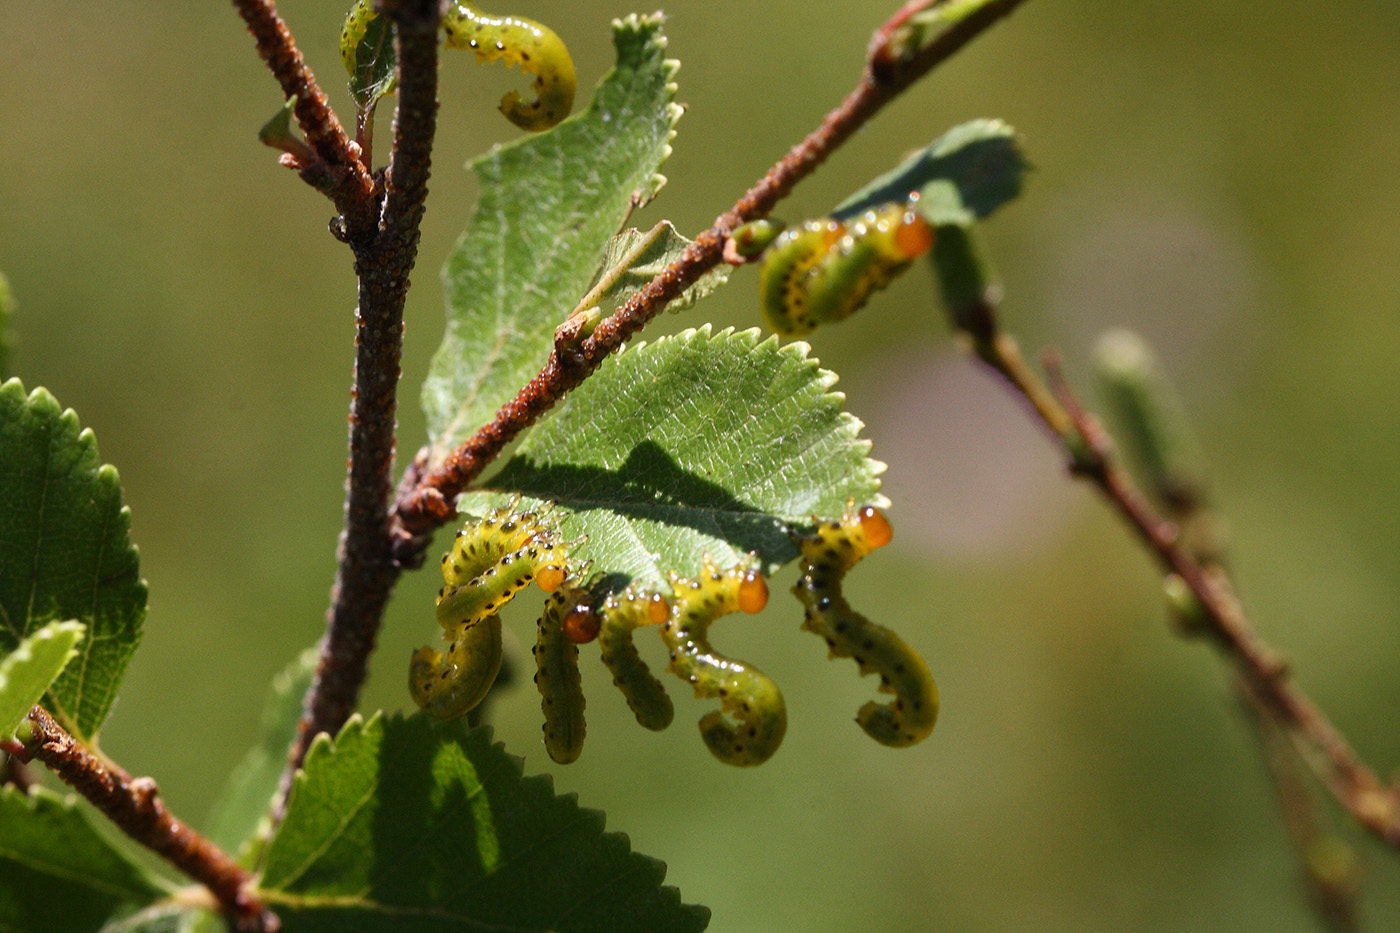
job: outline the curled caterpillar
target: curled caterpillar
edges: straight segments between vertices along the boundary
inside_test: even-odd
[[[412,655],[409,674],[410,692],[416,704],[431,715],[444,720],[461,716],[479,704],[494,683],[502,663],[502,634],[500,617],[494,613],[469,626],[463,625],[444,636],[450,643],[445,654],[429,646],[420,647]]]
[[[639,725],[654,731],[665,730],[673,720],[674,708],[665,690],[638,653],[633,640],[633,631],[640,626],[663,626],[670,617],[671,607],[659,594],[640,593],[630,589],[609,597],[601,614],[601,625],[598,635],[602,661],[612,674],[614,684],[623,694]]]
[[[453,2],[449,6],[442,22],[447,47],[472,50],[480,64],[501,60],[508,66],[518,64],[524,72],[535,75],[532,87],[537,97],[526,103],[516,91],[507,92],[501,99],[500,110],[510,121],[523,129],[537,131],[548,129],[563,120],[571,111],[576,90],[576,73],[570,54],[559,36],[542,24],[523,17],[489,15],[467,3]],[[340,53],[347,72],[354,78],[363,56],[378,56],[381,50],[362,47],[371,25],[379,15],[371,0],[357,0],[347,16],[340,37]]]
[[[717,617],[737,611],[756,613],[766,605],[769,591],[762,575],[741,565],[723,571],[714,566],[706,555],[701,576],[693,581],[671,574],[673,593],[670,616],[660,632],[670,651],[671,671],[694,685],[696,697],[719,697],[723,709],[706,714],[698,723],[707,748],[724,763],[742,766],[762,764],[778,749],[787,728],[784,699],[773,681],[753,666],[724,656],[715,651],[708,641],[709,626]],[[725,713],[737,720],[737,728],[725,719]]]
[[[542,525],[539,512],[516,512],[514,502],[459,530],[452,550],[441,559],[445,586],[439,591],[436,616],[448,645],[446,655],[428,646],[415,651],[410,666],[410,692],[419,707],[444,720],[462,715],[481,702],[499,670],[501,652],[499,610],[533,580],[548,593],[560,588],[569,574],[565,561],[567,546],[554,531]],[[476,630],[485,626],[494,630],[494,638]]]
[[[487,15],[468,3],[452,2],[443,21],[448,47],[473,50],[480,64],[501,60],[508,66],[518,64],[523,71],[536,76],[532,86],[536,97],[527,104],[516,91],[509,92],[501,98],[500,110],[510,121],[523,129],[534,131],[548,129],[563,120],[571,110],[576,89],[575,68],[566,46],[553,30],[525,17]]]
[[[880,691],[896,695],[888,705],[870,701],[860,708],[856,720],[874,740],[893,747],[911,746],[929,736],[940,709],[937,688],[923,659],[896,634],[853,610],[840,591],[842,578],[865,554],[888,543],[893,534],[888,521],[877,509],[866,507],[856,511],[852,502],[840,521],[819,521],[814,534],[798,541],[801,552],[801,576],[792,590],[805,607],[803,628],[825,638],[832,658],[852,657],[863,674],[880,674]]]
[[[571,618],[597,617],[597,613],[586,601],[589,594],[587,589],[566,584],[557,589],[548,599],[538,625],[537,643],[533,651],[538,669],[533,680],[541,696],[544,743],[551,759],[560,764],[569,764],[579,757],[585,737],[584,699],[578,665],[579,652],[569,628]]]
[[[934,231],[914,207],[912,200],[872,209],[846,224],[829,218],[807,222],[780,234],[766,254],[760,273],[760,308],[766,324],[775,333],[794,337],[808,333],[818,325],[842,320],[864,305],[873,292],[884,287],[915,258],[931,249]]]

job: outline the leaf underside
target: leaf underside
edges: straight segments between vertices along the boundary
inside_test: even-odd
[[[282,917],[285,933],[355,929],[431,931],[501,930],[526,931],[702,930],[708,922],[707,909],[681,904],[676,889],[660,885],[666,869],[660,861],[632,852],[624,835],[604,832],[602,813],[579,808],[573,796],[556,797],[548,776],[522,777],[521,761],[492,744],[488,727],[467,731],[458,723],[441,723],[421,715],[352,719],[333,743],[322,736],[312,747],[290,797],[286,818],[269,848],[260,892]]]
[[[166,893],[161,884],[95,832],[75,804],[39,787],[27,794],[10,786],[0,788],[0,930],[10,933],[90,933],[114,915],[144,907]]]

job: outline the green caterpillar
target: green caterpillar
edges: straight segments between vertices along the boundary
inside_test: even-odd
[[[614,684],[623,694],[639,725],[654,731],[665,730],[673,720],[674,708],[664,688],[639,655],[633,641],[633,632],[638,627],[664,625],[670,617],[671,607],[658,593],[645,594],[629,588],[622,593],[610,596],[604,607],[598,637],[602,661],[612,674]]]
[[[500,60],[508,66],[518,64],[522,71],[536,76],[532,86],[536,96],[527,104],[516,91],[509,92],[501,98],[500,110],[510,121],[523,129],[534,131],[548,129],[563,120],[572,108],[576,87],[575,68],[566,46],[552,30],[532,20],[522,17],[488,15],[465,3],[453,2],[443,20],[448,47],[473,50],[480,64]]]
[[[766,605],[769,591],[762,575],[742,565],[725,570],[717,569],[706,555],[700,578],[691,581],[671,573],[673,596],[669,620],[662,626],[661,635],[670,651],[670,670],[693,685],[697,697],[720,698],[723,709],[706,714],[698,724],[709,751],[725,763],[741,766],[762,764],[778,749],[786,730],[786,711],[782,695],[773,681],[753,666],[718,654],[708,642],[708,628],[717,617],[737,611],[756,613]],[[725,719],[725,713],[737,720],[738,728]]]
[[[343,64],[348,74],[354,78],[361,53],[360,44],[364,39],[370,25],[380,14],[374,9],[371,0],[357,0],[348,13],[341,32],[339,48]]]
[[[501,112],[513,123],[526,130],[538,131],[550,128],[564,119],[571,111],[576,90],[576,71],[567,48],[557,34],[541,24],[523,17],[489,15],[467,3],[452,2],[442,21],[447,47],[472,50],[481,64],[500,60],[508,66],[518,64],[525,73],[536,75],[532,85],[536,98],[526,103],[518,92],[510,91],[500,101]],[[353,78],[362,52],[360,47],[370,25],[380,15],[369,0],[357,0],[347,16],[340,36],[340,52],[345,69]]]
[[[803,628],[825,638],[832,658],[847,657],[855,659],[862,675],[877,673],[881,680],[880,691],[896,695],[890,704],[867,703],[858,711],[857,722],[875,740],[892,747],[913,745],[930,735],[939,712],[938,690],[923,659],[895,633],[874,623],[852,609],[840,591],[842,578],[863,556],[889,542],[893,532],[884,514],[869,506],[856,511],[852,502],[840,521],[819,521],[815,534],[797,541],[801,551],[800,578],[792,590],[805,607]]]
[[[810,221],[781,233],[766,253],[760,273],[760,308],[766,324],[773,332],[786,336],[806,335],[818,325],[843,320],[865,304],[873,292],[884,287],[916,257],[931,249],[934,231],[914,207],[915,198],[903,203],[894,203],[869,210],[848,224],[829,218]]]
[[[544,743],[551,759],[560,764],[567,764],[577,759],[581,752],[586,732],[584,714],[585,704],[578,665],[579,654],[575,634],[579,625],[589,625],[585,618],[597,619],[597,612],[585,601],[590,594],[586,588],[564,585],[550,595],[538,624],[537,644],[533,650],[538,669],[533,680],[541,696]]]
[[[466,713],[483,699],[499,671],[501,648],[499,610],[533,580],[546,593],[558,589],[568,577],[567,547],[554,531],[543,526],[539,512],[515,512],[515,501],[460,529],[452,550],[441,559],[445,586],[439,591],[436,616],[448,645],[446,655],[427,645],[414,652],[410,666],[409,688],[416,705],[439,718],[450,719]]]

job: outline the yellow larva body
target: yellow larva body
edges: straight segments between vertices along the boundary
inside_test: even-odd
[[[527,103],[513,90],[502,97],[499,110],[512,122],[524,129],[534,131],[548,129],[563,120],[571,111],[576,89],[576,73],[570,54],[561,39],[551,30],[539,23],[523,17],[489,15],[467,3],[454,2],[450,5],[443,22],[448,47],[472,50],[481,64],[499,60],[508,66],[518,64],[523,72],[535,75],[533,87],[536,97]]]
[[[565,585],[550,595],[538,624],[537,643],[533,650],[537,665],[534,681],[541,696],[544,744],[551,759],[560,764],[572,763],[581,754],[586,732],[584,713],[585,704],[578,664],[579,650],[565,630],[565,620],[587,595],[586,589]]]
[[[462,715],[479,703],[495,680],[501,661],[500,609],[534,579],[546,591],[558,588],[567,576],[567,547],[554,530],[545,526],[538,512],[517,512],[513,502],[460,529],[451,551],[442,557],[443,588],[439,591],[436,616],[448,646],[446,653],[425,646],[414,653],[410,667],[410,692],[418,706],[444,720]]]
[[[778,749],[786,730],[786,705],[775,683],[755,666],[719,654],[709,643],[709,627],[716,618],[737,611],[758,612],[767,601],[767,588],[762,576],[742,565],[721,571],[706,557],[700,578],[689,580],[672,574],[672,605],[669,619],[660,630],[670,653],[670,670],[693,685],[697,697],[720,698],[722,710],[708,713],[699,721],[700,731],[708,749],[723,762],[741,767],[762,764]]]
[[[840,521],[820,521],[814,534],[798,541],[801,552],[800,577],[793,591],[806,608],[803,628],[825,638],[832,658],[847,657],[854,658],[862,674],[878,674],[881,680],[880,691],[896,695],[888,705],[869,701],[858,711],[857,722],[873,738],[885,745],[901,747],[919,743],[931,733],[939,713],[938,689],[923,659],[894,632],[874,623],[851,608],[841,592],[841,579],[864,555],[888,542],[891,528],[883,515],[872,507],[856,510],[852,505]]]
[[[664,688],[641,658],[633,642],[633,631],[639,627],[664,625],[670,617],[670,605],[658,594],[649,594],[630,589],[610,596],[604,607],[598,637],[602,660],[612,674],[614,684],[623,694],[638,723],[645,728],[655,731],[664,730],[673,721],[674,707]]]
[[[918,256],[928,251],[933,244],[933,230],[909,201],[876,207],[845,223],[828,218],[805,223],[781,234],[767,251],[760,274],[760,308],[767,326],[776,333],[790,337],[807,334],[819,325],[842,320],[862,307],[876,290],[884,288]]]
[[[493,614],[471,626],[461,626],[444,636],[450,641],[445,654],[427,646],[417,649],[411,658],[409,678],[410,694],[419,707],[439,719],[451,719],[463,715],[481,702],[496,679],[502,661],[502,641],[501,622],[498,615]]]
[[[447,47],[473,51],[479,64],[501,61],[508,66],[519,65],[522,71],[535,76],[533,83],[534,99],[526,101],[513,90],[502,97],[499,110],[512,122],[525,130],[540,131],[556,125],[570,113],[576,92],[576,71],[568,50],[558,35],[542,24],[524,17],[490,15],[467,3],[451,2],[442,21]],[[371,24],[379,15],[369,0],[357,0],[347,15],[340,37],[340,52],[345,69],[353,78],[361,64],[361,58],[386,54],[377,49],[361,48]]]

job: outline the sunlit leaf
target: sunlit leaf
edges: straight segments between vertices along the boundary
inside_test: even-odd
[[[675,63],[665,58],[659,17],[635,17],[613,24],[618,63],[600,84],[590,106],[552,129],[494,149],[471,164],[481,183],[481,197],[444,271],[448,313],[447,329],[422,390],[434,463],[476,429],[538,371],[549,356],[554,328],[568,316],[593,282],[609,238],[616,234],[634,207],[652,198],[664,180],[656,171],[668,155],[680,109],[673,103]]]

